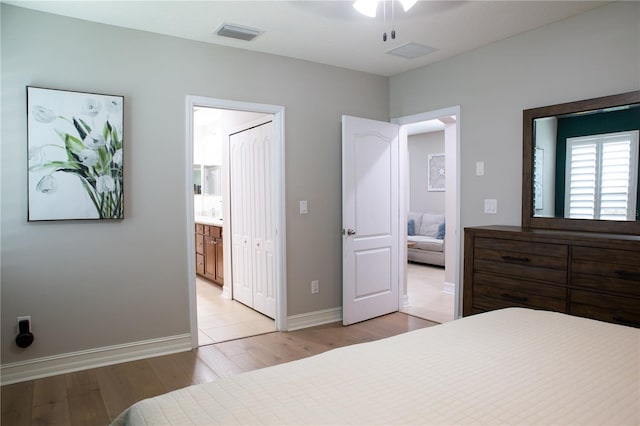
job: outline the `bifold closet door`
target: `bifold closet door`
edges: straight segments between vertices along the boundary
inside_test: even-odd
[[[231,210],[233,293],[235,299],[270,317],[275,317],[275,271],[273,223],[273,162],[272,158],[273,126],[270,122],[230,136]]]

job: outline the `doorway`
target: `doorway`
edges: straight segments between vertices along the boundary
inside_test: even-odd
[[[459,317],[461,300],[460,281],[460,252],[461,238],[458,231],[459,227],[459,136],[460,117],[459,106],[399,118],[392,121],[401,125],[401,179],[403,190],[401,190],[401,220],[408,225],[408,218],[416,215],[416,211],[422,213],[442,215],[445,234],[442,238],[443,253],[423,253],[412,247],[411,257],[406,243],[404,247],[404,255],[401,260],[401,281],[404,285],[400,301],[400,311],[440,323],[449,321]],[[445,174],[440,186],[431,181],[435,176],[429,176],[432,158],[434,164],[439,163],[440,174]],[[424,245],[432,249],[431,242],[425,242]],[[411,146],[412,142],[420,147]],[[420,158],[411,158],[412,154]]]
[[[188,96],[186,101],[187,179],[187,247],[196,247],[195,251],[189,250],[187,255],[190,311],[190,326],[192,347],[238,337],[286,328],[286,283],[284,263],[285,256],[284,195],[284,108],[279,106],[256,104],[192,96]],[[231,197],[230,170],[234,167],[230,162],[229,151],[230,135],[252,126],[256,119],[264,120],[266,116],[272,123],[273,137],[263,155],[270,166],[270,192],[271,200],[267,211],[273,218],[269,226],[273,237],[273,276],[275,299],[275,321],[259,324],[260,315],[234,299],[234,263],[231,255],[233,242],[230,201]],[[212,244],[219,244],[218,249],[219,254],[218,263],[224,279],[219,278],[217,269],[211,282],[196,275],[196,268],[201,265],[198,250],[198,225],[202,228]],[[205,149],[193,142],[202,135],[204,127],[209,131],[204,133],[208,143],[218,142],[220,148],[213,148],[214,159],[202,160],[198,175],[194,169],[195,160],[207,154]],[[235,327],[240,335],[230,335],[234,327],[224,328],[225,319],[237,323]],[[206,326],[214,326],[219,330],[210,329],[211,333],[201,333]],[[210,122],[202,125],[200,116],[209,116]],[[208,193],[203,194],[206,185]]]

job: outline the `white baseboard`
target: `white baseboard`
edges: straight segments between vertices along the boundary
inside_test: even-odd
[[[443,285],[443,287],[442,291],[447,294],[455,295],[455,283],[447,282],[445,281]]]
[[[77,371],[141,359],[187,351],[191,350],[191,337],[189,333],[173,336],[87,350],[6,364],[0,366],[0,384],[4,385]]]
[[[402,304],[401,309],[405,309],[409,307],[410,306],[409,299],[408,295],[406,294],[405,293],[402,297]]]
[[[334,308],[297,315],[288,316],[288,331],[292,331],[305,328],[321,325],[334,322],[342,321],[342,307]]]

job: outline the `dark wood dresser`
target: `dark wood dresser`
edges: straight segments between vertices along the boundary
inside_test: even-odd
[[[640,328],[640,237],[632,235],[605,234],[532,229],[512,226],[465,227],[464,247],[463,316],[508,307],[526,307],[561,312]]]

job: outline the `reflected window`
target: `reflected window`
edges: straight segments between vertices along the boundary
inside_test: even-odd
[[[575,219],[626,220],[636,220],[636,213],[638,174],[638,130],[634,131],[567,138],[565,205],[565,217]]]

